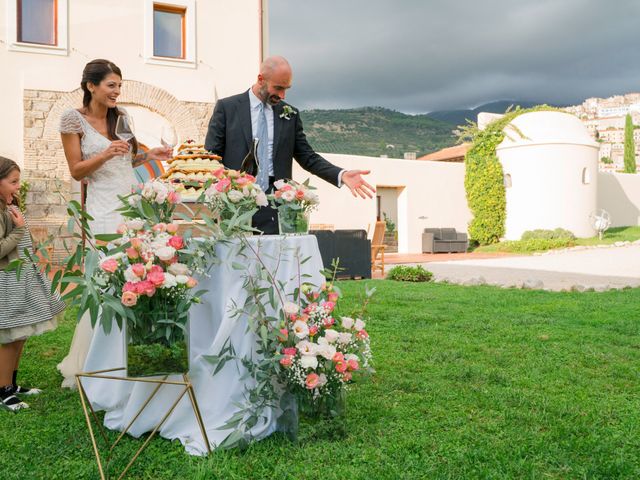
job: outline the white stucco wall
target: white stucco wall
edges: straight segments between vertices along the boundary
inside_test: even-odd
[[[598,179],[598,207],[607,211],[610,215],[612,227],[625,226],[633,226],[640,225],[640,174],[631,174],[599,172]]]
[[[66,56],[9,51],[7,47],[7,21],[8,3],[15,0],[0,0],[0,38],[4,43],[0,44],[0,95],[3,114],[0,118],[0,154],[23,162],[23,90],[40,90],[68,92],[79,87],[83,66],[94,58],[107,58],[120,66],[125,80],[139,81],[165,90],[181,101],[207,102],[242,91],[250,86],[255,78],[260,60],[260,0],[233,2],[218,0],[196,0],[196,68],[150,64],[144,61],[144,4],[151,0],[113,0],[107,3],[100,0],[68,0],[68,29],[69,51]],[[222,40],[232,38],[233,42]]]
[[[399,194],[397,211],[398,249],[399,253],[419,253],[421,249],[421,233],[425,227],[453,227],[464,233],[471,217],[467,206],[464,188],[464,165],[456,163],[434,162],[391,159],[350,155],[324,154],[325,158],[342,168],[351,169],[371,170],[371,174],[366,177],[368,182],[374,186],[395,187],[404,187]],[[312,183],[316,188],[321,201],[319,209],[311,214],[311,223],[333,224],[336,229],[366,229],[370,225],[370,237],[373,232],[373,227],[376,217],[376,207],[375,198],[365,200],[353,197],[346,187],[338,189],[316,177],[312,177]],[[303,170],[294,161],[294,179],[302,181],[312,175]]]

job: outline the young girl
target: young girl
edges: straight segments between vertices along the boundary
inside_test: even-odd
[[[28,337],[55,329],[56,325],[55,316],[64,310],[65,305],[58,296],[52,296],[50,283],[31,262],[24,263],[19,280],[15,271],[6,271],[6,267],[13,260],[24,257],[25,248],[33,253],[31,238],[26,222],[19,209],[20,170],[16,162],[0,156],[0,406],[13,411],[29,407],[18,396],[38,394],[41,390],[17,385],[17,375],[19,362],[25,341]]]

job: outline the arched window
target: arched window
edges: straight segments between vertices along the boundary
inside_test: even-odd
[[[512,186],[512,179],[510,174],[504,174],[504,181],[503,179],[504,187],[507,188],[511,188]]]
[[[591,176],[588,168],[586,166],[582,171],[582,184],[587,185],[591,183]]]

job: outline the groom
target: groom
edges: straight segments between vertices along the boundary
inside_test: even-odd
[[[291,87],[292,73],[291,67],[284,57],[275,56],[267,58],[261,65],[256,83],[246,92],[218,100],[211,118],[205,142],[205,148],[223,157],[224,167],[239,170],[243,160],[253,145],[253,139],[259,139],[258,148],[259,171],[256,180],[267,193],[272,193],[274,180],[292,179],[292,161],[293,157],[307,171],[338,187],[345,183],[354,196],[371,198],[375,189],[361,177],[371,171],[344,170],[332,164],[314,151],[307,141],[298,112],[283,101],[287,90]],[[253,218],[253,226],[266,234],[278,234],[277,210],[263,206]]]

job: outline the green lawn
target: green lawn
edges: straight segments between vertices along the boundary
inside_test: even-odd
[[[586,246],[601,245],[608,245],[623,241],[628,241],[632,242],[640,239],[640,226],[628,226],[624,227],[617,227],[608,229],[600,240],[597,236],[588,238],[580,238],[573,240],[542,242],[506,241],[493,244],[475,247],[474,251],[486,253],[501,252],[525,254],[537,251],[543,251],[558,248],[565,248],[580,245]]]
[[[214,453],[210,458],[188,457],[179,443],[155,438],[133,469],[131,478],[168,479],[416,479],[420,478],[465,479],[607,479],[640,477],[640,312],[640,289],[594,293],[561,293],[433,284],[407,284],[388,281],[371,281],[379,289],[370,308],[369,330],[377,368],[375,379],[349,392],[345,434],[303,422],[298,443],[293,445],[283,435],[275,435],[246,449]],[[22,369],[25,377],[47,391],[32,402],[32,409],[16,415],[0,411],[0,470],[3,478],[81,479],[98,477],[77,393],[60,390],[55,365],[66,353],[74,327],[66,320],[56,332],[28,341]],[[364,290],[363,282],[341,282],[348,303]],[[120,467],[125,466],[124,455],[132,453],[141,441],[127,438]]]

